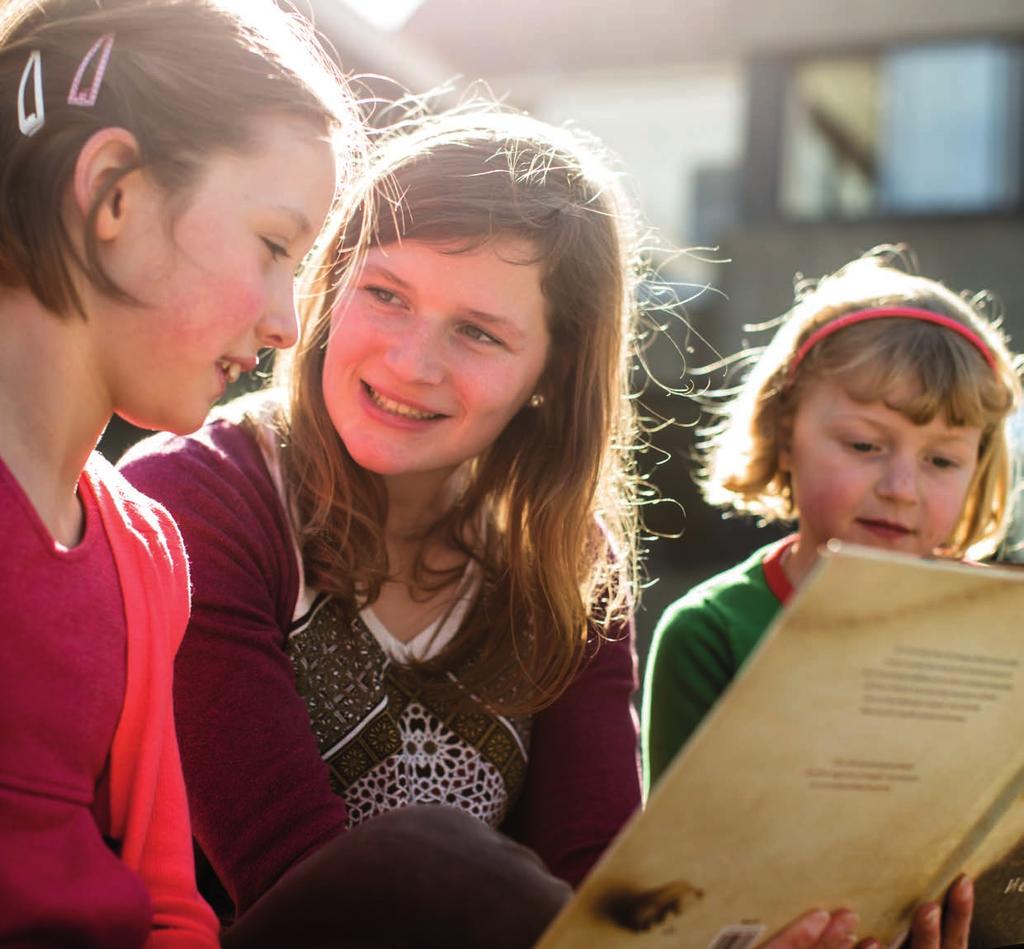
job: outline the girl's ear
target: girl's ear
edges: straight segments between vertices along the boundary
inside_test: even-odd
[[[77,158],[72,186],[72,195],[75,209],[82,221],[86,220],[96,201],[100,201],[96,217],[95,234],[99,240],[111,240],[119,234],[123,226],[126,207],[126,191],[131,189],[128,179],[139,164],[139,147],[135,136],[124,128],[108,127],[93,134],[83,146]]]

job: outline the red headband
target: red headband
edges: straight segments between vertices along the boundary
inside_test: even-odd
[[[788,372],[789,379],[792,380],[799,365],[811,349],[823,339],[851,325],[876,319],[889,318],[909,318],[931,323],[956,332],[972,344],[984,358],[992,370],[997,368],[991,351],[979,334],[966,325],[950,317],[924,309],[909,307],[880,307],[855,311],[844,315],[818,328],[802,343],[791,363]]]

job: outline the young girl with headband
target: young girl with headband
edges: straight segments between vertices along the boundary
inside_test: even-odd
[[[728,685],[779,610],[814,565],[822,546],[833,538],[916,556],[958,558],[992,552],[1004,532],[1011,478],[1006,423],[1020,396],[1017,366],[996,326],[982,314],[982,296],[969,299],[901,267],[901,248],[879,248],[820,281],[799,286],[796,303],[736,394],[716,408],[724,418],[707,432],[702,487],[708,501],[770,521],[797,520],[796,532],[757,551],[743,563],[701,584],[666,610],[656,630],[645,687],[644,716],[646,776],[653,784]],[[745,352],[733,361],[751,361]]]
[[[756,358],[743,385],[716,407],[723,419],[706,432],[702,489],[709,502],[770,521],[797,521],[795,532],[754,552],[747,560],[697,586],[665,611],[656,629],[645,680],[643,723],[645,781],[652,786],[731,682],[780,609],[812,569],[823,545],[833,538],[915,556],[959,558],[992,552],[1004,532],[1011,481],[1006,426],[1020,395],[1017,363],[998,329],[982,312],[983,295],[970,299],[904,269],[902,248],[879,248],[818,282],[799,284],[796,303],[765,350],[732,359],[741,364]],[[949,896],[958,905],[969,899],[970,883],[958,882]],[[926,906],[916,918],[923,934],[929,930]]]
[[[255,366],[259,348],[291,345],[297,334],[292,275],[322,225],[335,189],[337,151],[346,167],[359,151],[361,128],[353,103],[307,30],[268,0],[229,5],[211,0],[7,0],[0,11],[0,305],[6,338],[0,353],[0,630],[0,942],[4,945],[215,946],[218,923],[196,892],[189,822],[171,710],[171,663],[190,611],[187,565],[178,532],[167,513],[132,487],[93,451],[113,412],[139,425],[185,433],[198,427],[227,384]]]

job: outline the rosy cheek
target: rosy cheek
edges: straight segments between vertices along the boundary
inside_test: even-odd
[[[322,385],[325,399],[330,403],[338,387],[338,381],[340,373],[340,368],[336,352],[329,343],[324,361],[322,377]]]
[[[794,492],[794,501],[799,513],[799,519],[817,532],[828,532],[834,521],[842,515],[845,502],[839,483],[813,479],[802,483],[798,479]]]
[[[269,303],[269,297],[263,288],[253,287],[238,294],[235,310],[238,322],[254,321],[260,319],[267,310]]]

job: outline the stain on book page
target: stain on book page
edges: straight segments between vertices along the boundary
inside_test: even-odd
[[[970,716],[997,702],[1015,690],[1020,663],[1016,659],[921,647],[895,646],[880,663],[862,670],[862,687],[861,713],[870,716],[945,722],[966,722]]]
[[[659,931],[672,932],[675,920],[704,896],[703,890],[684,880],[676,880],[659,887],[641,891],[624,888],[609,889],[599,901],[600,913],[622,928],[635,932]]]

